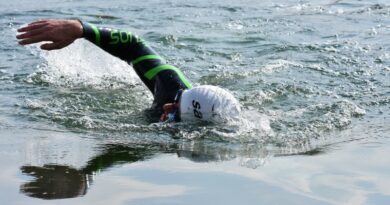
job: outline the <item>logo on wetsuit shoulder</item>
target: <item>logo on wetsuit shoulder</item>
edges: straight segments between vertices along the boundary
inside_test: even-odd
[[[140,38],[138,36],[134,35],[130,32],[126,32],[114,30],[110,32],[110,37],[111,39],[110,44],[116,44],[120,43],[123,44],[128,43],[132,43],[134,38],[136,43],[143,43],[144,45],[144,41]]]
[[[194,111],[194,116],[200,119],[202,119],[202,113],[200,111],[201,107],[200,103],[194,100],[192,102],[193,109],[194,107],[193,113]]]

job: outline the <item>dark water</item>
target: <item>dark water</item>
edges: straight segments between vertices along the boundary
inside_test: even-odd
[[[0,204],[390,204],[390,161],[387,156],[390,152],[390,80],[390,3],[384,0],[372,1],[274,1],[162,1],[130,2],[122,0],[108,1],[21,0],[13,2],[0,1],[0,97]],[[15,39],[16,29],[29,22],[44,18],[77,18],[100,25],[128,30],[143,36],[168,62],[181,68],[194,85],[211,84],[229,89],[238,98],[244,109],[242,120],[227,126],[178,124],[165,126],[149,123],[143,111],[151,105],[152,97],[128,65],[106,54],[84,40],[79,40],[69,47],[60,51],[42,52],[36,46],[24,47],[18,45]]]

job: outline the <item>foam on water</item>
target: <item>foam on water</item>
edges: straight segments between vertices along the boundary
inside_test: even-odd
[[[27,81],[33,83],[48,83],[55,86],[75,88],[76,87],[90,87],[95,89],[116,88],[131,86],[141,83],[134,71],[127,63],[122,61],[117,58],[113,57],[85,40],[77,40],[75,43],[63,49],[49,52],[42,51],[36,46],[29,47],[32,53],[39,56],[44,59],[45,62],[38,66],[37,71],[30,75]]]

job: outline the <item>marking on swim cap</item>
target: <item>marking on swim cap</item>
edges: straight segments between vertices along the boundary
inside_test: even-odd
[[[212,109],[212,117],[214,117],[218,115],[214,112],[214,108],[215,104],[213,104]]]
[[[153,68],[149,70],[149,71],[144,74],[144,78],[145,77],[149,80],[153,79],[156,75],[162,71],[167,70],[172,70],[176,72],[180,79],[188,89],[192,88],[192,87],[191,83],[187,80],[182,72],[177,68],[171,65],[165,64],[166,65],[161,65]]]
[[[99,46],[100,46],[101,36],[100,38],[100,33],[98,29],[95,25],[91,24],[89,24],[94,32],[95,34],[95,43]]]
[[[202,119],[203,116],[201,112],[200,111],[201,107],[200,103],[194,100],[193,99],[192,103],[194,110],[193,109],[194,115],[194,116],[200,119]]]
[[[131,63],[134,65],[141,62],[145,60],[163,60],[161,61],[165,60],[161,57],[157,55],[146,55],[142,56],[132,61]]]

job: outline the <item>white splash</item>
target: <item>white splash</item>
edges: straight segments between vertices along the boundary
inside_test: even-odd
[[[140,82],[137,75],[127,63],[105,52],[91,43],[81,39],[76,41],[71,45],[61,50],[49,51],[44,51],[39,49],[38,46],[34,46],[28,47],[33,54],[38,55],[46,61],[42,65],[38,65],[38,70],[28,77],[28,81],[33,82],[37,80],[57,86],[72,87],[91,87],[101,89],[112,87],[116,88],[126,85],[133,85]]]

